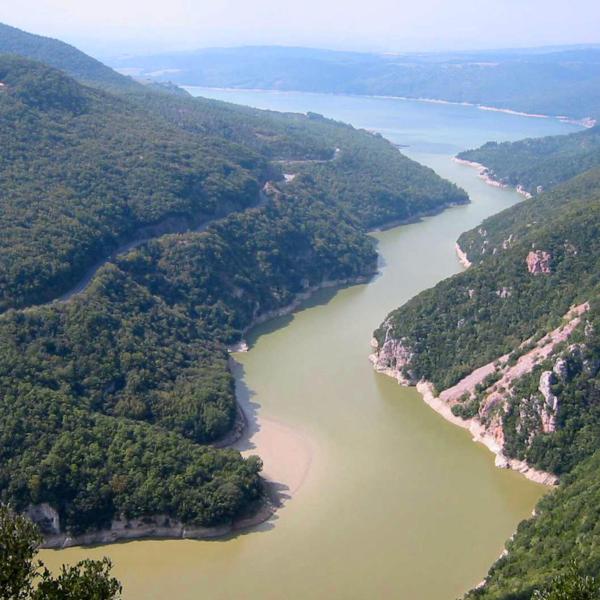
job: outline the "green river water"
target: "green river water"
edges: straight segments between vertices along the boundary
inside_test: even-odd
[[[401,388],[393,379],[374,373],[368,360],[370,335],[388,313],[420,291],[461,270],[453,247],[459,233],[478,224],[484,218],[522,199],[514,191],[492,188],[479,179],[475,170],[455,163],[450,158],[459,150],[492,139],[500,140],[573,131],[575,127],[553,120],[532,119],[462,107],[390,100],[303,94],[202,90],[202,94],[265,108],[321,112],[381,132],[397,143],[409,145],[405,152],[468,190],[472,204],[454,208],[420,222],[375,234],[381,257],[381,274],[370,283],[339,290],[322,290],[292,315],[268,322],[252,331],[249,352],[236,355],[239,393],[251,402],[251,419],[270,418],[297,431],[312,447],[310,465],[302,485],[272,519],[252,531],[218,541],[139,541],[102,547],[42,552],[42,558],[52,567],[86,557],[111,556],[115,574],[123,581],[125,599],[341,599],[394,598],[410,600],[451,600],[480,581],[521,519],[528,517],[544,489],[513,472],[494,468],[494,456],[462,430],[446,422],[422,402],[415,389]]]

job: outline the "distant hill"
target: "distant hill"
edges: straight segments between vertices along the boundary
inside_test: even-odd
[[[162,81],[171,80],[175,83],[213,87],[252,88],[410,97],[442,99],[455,102],[467,102],[532,113],[567,116],[579,119],[600,116],[600,47],[491,51],[467,53],[383,55],[297,48],[267,47],[245,47],[241,48],[206,49],[193,52],[122,58],[111,62],[113,66],[131,74],[149,76]]]
[[[130,89],[141,87],[130,78],[122,75],[67,43],[51,38],[32,34],[10,26],[0,23],[0,53],[13,54],[39,61],[63,71],[75,78],[84,82],[107,87]]]

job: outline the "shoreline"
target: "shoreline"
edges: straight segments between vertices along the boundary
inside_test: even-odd
[[[454,101],[434,98],[401,96],[394,95],[339,93],[335,92],[296,90],[284,90],[264,88],[251,88],[219,87],[185,84],[181,84],[177,87],[180,87],[189,93],[189,88],[231,92],[267,92],[277,94],[292,94],[297,93],[319,95],[344,96],[358,98],[384,99],[419,102],[424,103],[469,107],[484,111],[493,112],[529,118],[546,119],[554,119],[561,122],[586,128],[592,128],[598,123],[596,119],[589,117],[578,118],[561,115],[552,115],[537,113],[529,113],[513,109],[496,107],[467,101]]]
[[[46,536],[39,548],[60,550],[76,546],[108,545],[113,543],[148,539],[184,539],[205,540],[222,539],[230,535],[253,529],[269,520],[301,487],[307,476],[314,457],[314,445],[306,435],[277,420],[259,416],[258,412],[251,404],[249,398],[241,397],[236,391],[237,414],[234,427],[222,438],[209,445],[215,448],[231,448],[237,450],[245,457],[257,454],[263,461],[263,470],[260,475],[263,487],[263,497],[258,501],[252,514],[241,516],[229,523],[207,527],[188,526],[165,515],[154,515],[126,520],[117,519],[112,522],[111,527],[79,535],[64,533]],[[327,280],[298,294],[292,302],[285,306],[259,315],[244,330],[245,334],[254,327],[271,319],[292,313],[319,290],[340,286],[367,283],[377,272],[376,268],[371,274],[336,280]],[[248,351],[248,345],[242,340],[229,349],[230,353]],[[230,369],[235,376],[236,363],[230,355]],[[48,510],[55,514],[55,510],[48,506]],[[282,463],[282,456],[289,460]]]
[[[64,533],[46,537],[40,547],[46,549],[62,549],[75,546],[105,545],[123,541],[132,541],[142,539],[192,539],[203,540],[223,538],[234,533],[251,529],[269,520],[279,508],[297,492],[306,478],[313,459],[314,452],[310,440],[303,434],[276,420],[258,416],[249,402],[239,397],[236,389],[237,416],[232,430],[220,439],[209,445],[215,448],[230,448],[238,450],[243,456],[258,455],[262,460],[261,451],[255,444],[260,442],[269,455],[269,465],[265,467],[261,475],[265,493],[253,515],[238,518],[230,523],[214,527],[188,527],[163,515],[148,516],[127,521],[114,520],[110,528],[75,536]],[[258,315],[242,330],[242,337],[256,326],[275,318],[291,314],[314,294],[323,289],[368,283],[378,272],[377,263],[370,273],[353,277],[324,281],[296,294],[291,303]],[[282,468],[280,448],[274,448],[272,442],[275,436],[283,444],[293,438],[293,452],[288,448],[287,458],[293,455],[300,458],[300,470],[296,461],[292,476]],[[391,222],[383,228],[387,229],[416,222],[422,218],[435,215],[459,204],[449,203],[431,211],[397,222]],[[227,349],[230,354],[250,350],[244,337]],[[230,355],[230,369],[234,372],[236,363]],[[282,473],[287,481],[278,481]],[[370,232],[382,231],[375,228]]]
[[[460,262],[464,269],[468,269],[472,266],[472,262],[468,260],[467,254],[463,251],[458,242],[455,242],[455,251]]]
[[[410,381],[398,371],[392,368],[382,368],[377,365],[377,354],[373,353],[369,357],[375,371],[394,379],[403,387],[414,387],[428,406],[447,421],[454,425],[467,430],[471,434],[473,441],[482,444],[495,455],[495,467],[517,471],[529,480],[549,487],[557,485],[558,477],[551,473],[541,471],[529,466],[526,462],[508,458],[503,454],[502,449],[495,438],[485,430],[484,426],[475,418],[466,420],[454,415],[451,410],[451,406],[442,400],[439,396],[435,396],[432,383],[422,379],[416,383]],[[375,344],[376,340],[372,340],[372,346],[376,348]]]
[[[558,477],[551,473],[538,470],[530,466],[526,462],[509,458],[504,455],[501,447],[495,438],[487,432],[482,424],[474,418],[466,420],[453,414],[449,405],[433,393],[433,384],[423,380],[416,384],[416,388],[425,403],[448,422],[467,430],[471,434],[473,441],[482,444],[495,455],[494,463],[497,468],[510,469],[518,472],[533,482],[547,486],[555,486],[558,482]]]
[[[276,492],[268,481],[263,481],[263,497],[257,500],[256,511],[252,514],[241,516],[228,523],[207,527],[186,525],[165,515],[157,515],[132,519],[114,519],[109,528],[73,536],[66,533],[46,536],[39,548],[43,549],[61,550],[78,546],[85,547],[112,544],[122,542],[153,539],[164,540],[182,539],[203,540],[221,539],[227,536],[242,532],[257,526],[266,521],[276,512],[278,499]]]
[[[452,413],[452,407],[460,397],[473,392],[492,373],[499,372],[500,376],[483,399],[485,403],[504,399],[504,390],[510,389],[512,382],[529,373],[543,360],[551,356],[556,346],[567,341],[581,320],[581,316],[590,309],[589,302],[572,306],[564,316],[561,325],[546,334],[527,352],[521,355],[513,365],[508,364],[509,354],[504,355],[475,369],[452,386],[435,395],[433,384],[425,379],[418,379],[408,370],[414,353],[404,345],[403,340],[388,338],[389,329],[384,343],[380,346],[377,339],[373,338],[371,342],[374,351],[368,357],[375,371],[393,377],[401,386],[415,386],[426,404],[445,419],[455,425],[468,430],[475,441],[484,444],[495,456],[495,467],[515,470],[534,482],[549,486],[558,484],[559,479],[556,475],[535,468],[522,460],[507,457],[503,452],[504,442],[504,433],[501,422],[484,424],[479,418],[479,413],[467,420]],[[526,339],[520,347],[527,343]]]
[[[456,156],[451,159],[456,163],[477,169],[479,177],[487,184],[494,187],[505,189],[512,188],[526,199],[530,199],[534,196],[520,185],[514,186],[502,183],[489,174],[488,168],[484,165],[480,163],[459,158]]]

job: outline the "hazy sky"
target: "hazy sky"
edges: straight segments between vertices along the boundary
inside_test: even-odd
[[[206,47],[257,44],[300,45],[333,48],[386,51],[486,48],[600,42],[600,0],[254,0],[0,0],[0,21],[34,32],[64,39],[88,51],[107,56],[128,52],[145,52]]]

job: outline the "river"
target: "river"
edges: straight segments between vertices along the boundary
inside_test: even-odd
[[[261,427],[248,444],[265,448],[265,470],[277,479],[277,462],[282,459],[277,440],[284,442],[288,433],[294,437],[289,458],[295,472],[290,497],[272,519],[252,531],[219,541],[140,541],[102,547],[42,552],[42,558],[52,567],[86,557],[110,556],[124,585],[126,599],[343,599],[394,598],[410,600],[452,600],[481,580],[520,521],[528,516],[544,489],[513,472],[495,468],[493,455],[461,429],[446,422],[422,402],[417,392],[373,371],[368,360],[370,335],[388,313],[420,291],[461,270],[454,253],[454,242],[461,232],[478,224],[484,218],[523,199],[514,191],[487,186],[472,168],[454,163],[450,158],[458,151],[492,139],[503,140],[575,131],[576,127],[548,119],[534,119],[462,107],[395,100],[295,93],[193,90],[220,99],[276,110],[315,111],[377,131],[405,147],[403,151],[468,190],[473,202],[419,222],[375,234],[381,258],[381,274],[370,283],[337,290],[322,290],[292,315],[260,325],[249,335],[250,352],[235,354],[238,393],[249,409],[252,424]],[[269,448],[259,435],[276,431]]]

